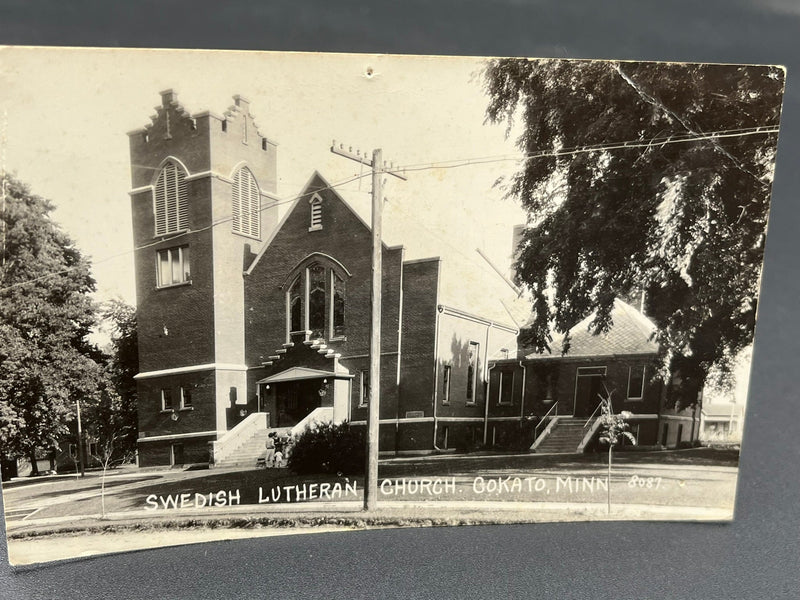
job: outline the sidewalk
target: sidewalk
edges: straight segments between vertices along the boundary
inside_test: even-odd
[[[164,510],[157,512],[143,510],[108,513],[104,519],[99,514],[76,517],[72,516],[9,522],[7,526],[8,537],[13,537],[29,533],[99,527],[121,526],[145,523],[154,527],[177,524],[181,521],[196,521],[201,527],[205,521],[253,519],[276,520],[296,519],[359,520],[403,517],[411,519],[468,517],[471,522],[492,523],[512,516],[515,522],[532,522],[562,520],[550,513],[564,513],[570,520],[621,519],[720,521],[730,520],[733,515],[732,510],[721,508],[635,504],[612,504],[609,516],[606,502],[552,502],[474,501],[453,501],[443,500],[414,502],[391,500],[380,502],[378,511],[364,512],[362,499],[346,502],[316,502],[266,505],[260,510],[253,505]]]
[[[381,503],[377,511],[365,512],[360,501],[283,505],[270,505],[268,510],[255,510],[253,506],[220,507],[201,510],[172,510],[155,516],[151,510],[110,514],[103,519],[96,515],[76,519],[67,517],[15,523],[8,526],[9,560],[15,565],[21,565],[135,550],[216,541],[261,537],[399,527],[440,526],[552,522],[642,520],[716,522],[733,519],[732,510],[697,507],[679,507],[644,505],[612,505],[610,514],[605,503],[584,503],[455,501],[417,502],[386,501]]]

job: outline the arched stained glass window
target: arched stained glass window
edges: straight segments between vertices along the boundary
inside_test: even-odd
[[[289,328],[290,332],[300,331],[304,330],[302,318],[302,287],[301,278],[298,276],[289,289],[288,300],[289,324]]]
[[[325,302],[326,298],[325,279],[325,269],[322,265],[314,264],[308,268],[308,275],[309,287],[308,316],[309,328],[312,332],[312,337],[317,338],[324,337],[325,321]]]
[[[332,288],[331,317],[332,329],[332,337],[336,337],[344,335],[345,329],[345,280],[335,272],[331,270]]]
[[[188,229],[188,198],[187,185],[185,180],[186,174],[179,166],[172,162],[167,162],[161,170],[157,179],[154,192],[155,235],[164,235]]]
[[[235,233],[239,233],[257,238],[260,237],[260,190],[255,178],[250,170],[245,166],[236,171],[233,181],[232,190],[232,229]]]
[[[295,333],[307,333],[311,338],[335,339],[344,340],[346,332],[345,326],[346,308],[346,275],[350,274],[344,269],[342,273],[332,263],[315,261],[303,264],[286,290],[286,313],[287,341],[291,341]]]

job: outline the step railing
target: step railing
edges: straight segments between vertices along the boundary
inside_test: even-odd
[[[534,429],[534,441],[529,450],[535,450],[548,436],[558,421],[558,400],[556,403],[548,410]],[[540,428],[546,423],[547,422],[545,429],[540,433],[538,433]]]
[[[594,420],[591,426],[586,432],[577,448],[577,453],[582,453],[587,445],[589,444],[597,431],[601,427],[601,422],[600,417]]]
[[[536,426],[534,430],[534,438],[538,440],[539,434],[539,430],[544,424],[546,419],[552,419],[554,417],[558,416],[558,406],[559,402],[557,400],[554,405],[547,411],[540,421]],[[551,414],[554,410],[556,414],[552,415]]]
[[[263,412],[256,412],[251,414],[217,440],[209,442],[209,461],[210,465],[218,464],[231,457],[244,441],[248,440],[260,431],[266,431],[269,421],[269,413]]]
[[[596,416],[605,401],[607,401],[613,414],[613,407],[611,404],[611,395],[604,383],[603,385],[607,395],[607,398],[601,398],[596,407],[584,424],[583,429],[585,430],[589,427],[577,449],[579,453],[584,451],[585,447],[589,444],[594,435],[601,425],[601,419]]]
[[[590,423],[595,417],[598,411],[600,410],[603,403],[603,402],[602,398],[592,413],[589,417],[584,424],[584,430]]]

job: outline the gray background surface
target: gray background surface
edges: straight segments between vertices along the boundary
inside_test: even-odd
[[[800,593],[800,509],[797,373],[800,279],[797,274],[800,172],[800,4],[797,0],[644,2],[640,0],[599,1],[517,0],[368,2],[280,1],[270,3],[161,1],[124,3],[0,0],[0,44],[249,49],[530,56],[783,64],[789,68],[742,458],[735,522],[729,525],[642,523],[563,524],[356,532],[218,543],[123,554],[23,570],[9,568],[4,543],[0,552],[0,597],[9,598],[422,598],[796,598]]]

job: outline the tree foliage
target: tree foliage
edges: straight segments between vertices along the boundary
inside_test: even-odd
[[[356,475],[364,472],[366,459],[365,428],[344,423],[321,423],[307,429],[292,443],[288,461],[289,469],[298,474],[317,474],[321,473],[332,474]]]
[[[534,314],[527,343],[540,351],[547,349],[552,329],[562,333],[594,310],[596,315],[591,326],[595,334],[609,330],[614,299],[645,291],[647,314],[658,326],[657,337],[665,370],[680,371],[683,380],[701,384],[712,365],[726,371],[736,353],[752,341],[784,78],[782,69],[771,67],[686,64],[626,63],[592,61],[499,59],[488,62],[484,82],[490,99],[486,120],[507,125],[509,133],[521,130],[516,144],[527,157],[514,175],[503,181],[508,196],[519,200],[530,216],[517,259],[517,277],[532,293]]]
[[[96,319],[96,308],[89,295],[95,287],[88,263],[71,241],[50,218],[53,207],[49,201],[30,193],[27,187],[13,178],[6,176],[3,183],[5,187],[0,254],[0,449],[5,458],[25,457],[33,459],[37,451],[48,451],[56,447],[60,437],[67,433],[67,424],[73,417],[76,398],[96,401],[98,397],[102,355],[88,340],[87,336]]]
[[[108,455],[123,456],[135,452],[138,434],[137,417],[137,387],[134,377],[139,370],[136,309],[119,300],[112,300],[104,304],[102,318],[109,323],[112,329],[110,353],[106,359],[104,389],[92,415],[93,432]]]

